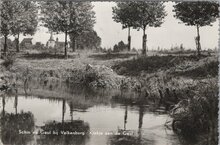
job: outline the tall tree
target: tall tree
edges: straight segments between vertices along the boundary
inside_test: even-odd
[[[11,32],[14,37],[15,35],[16,45],[16,49],[18,53],[19,51],[19,37],[21,33],[24,35],[28,35],[26,34],[33,35],[36,31],[38,23],[38,8],[35,2],[29,1],[18,1],[16,5],[15,10],[17,7],[17,13],[14,13],[15,21],[14,19],[14,24],[11,29]]]
[[[117,6],[116,6],[112,8],[113,12],[113,18],[115,22],[123,24],[122,25],[122,29],[128,28],[128,51],[132,50],[131,49],[131,41],[130,28],[134,25],[135,19],[136,21],[137,16],[134,10],[135,10],[133,6],[133,2],[117,2]]]
[[[15,2],[11,0],[5,0],[1,2],[0,13],[0,17],[1,15],[0,20],[1,18],[0,25],[0,33],[2,37],[3,35],[4,39],[4,53],[2,54],[6,55],[7,51],[7,39],[11,32],[10,32],[12,25],[13,27],[14,22],[15,18],[14,20],[13,14],[16,13],[16,9],[13,8],[16,6],[16,2]]]
[[[75,51],[77,43],[77,38],[82,35],[87,34],[89,35],[93,33],[94,32],[93,28],[95,23],[95,12],[91,9],[93,9],[93,5],[89,2],[79,2],[75,3],[77,13],[79,17],[78,16],[78,20],[79,26],[78,24],[70,34],[70,39],[72,44],[72,48],[74,52]]]
[[[5,39],[4,46],[4,53],[8,52],[7,51],[7,37],[10,35],[17,36],[16,41],[16,48],[18,52],[19,50],[19,34],[25,34],[23,35],[29,34],[33,35],[36,30],[38,22],[37,19],[37,7],[35,3],[34,2],[26,1],[17,1],[7,0],[9,1],[3,0],[5,1],[2,1],[0,10],[1,12],[1,16],[0,31],[1,35],[3,35]]]
[[[179,2],[175,5],[174,6],[175,17],[179,19],[184,23],[189,26],[196,26],[197,31],[197,35],[196,40],[198,56],[202,55],[201,54],[201,50],[200,37],[199,28],[203,26],[211,25],[212,23],[216,21],[216,19],[219,15],[219,13],[218,9],[219,5],[217,2],[205,1],[199,1],[197,2]]]
[[[135,12],[137,16],[133,27],[139,29],[137,30],[141,29],[143,30],[143,34],[142,49],[142,54],[146,55],[146,51],[147,45],[146,46],[147,36],[145,32],[147,27],[160,27],[163,22],[163,20],[167,14],[166,13],[164,7],[165,9],[163,2],[135,2],[132,4],[135,11],[133,12]]]
[[[92,10],[92,6],[90,2],[81,2],[63,1],[59,1],[57,2],[46,2],[42,3],[42,8],[41,12],[43,16],[42,18],[44,25],[45,26],[51,31],[55,32],[60,33],[60,32],[65,33],[65,57],[67,57],[67,35],[69,34],[76,35],[82,31],[83,30],[90,29],[93,25],[95,22],[94,18],[94,13],[91,13],[87,14],[88,10]]]

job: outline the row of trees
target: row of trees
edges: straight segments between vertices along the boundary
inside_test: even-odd
[[[84,45],[88,46],[94,45],[91,47],[96,47],[101,44],[101,39],[93,29],[95,22],[95,12],[91,9],[93,9],[91,2],[76,2],[68,1],[46,2],[21,1],[5,0],[1,2],[0,14],[1,18],[0,27],[0,32],[1,36],[4,36],[5,43],[4,44],[4,55],[7,51],[7,40],[9,36],[15,36],[17,52],[19,52],[19,34],[28,35],[32,35],[36,32],[39,20],[42,26],[44,26],[48,28],[50,32],[59,33],[65,33],[65,56],[67,56],[67,37],[69,34],[72,45],[71,46],[74,52],[76,47],[81,44],[82,45],[85,41]],[[85,35],[86,41],[80,38]],[[76,44],[77,39],[79,42],[77,46]]]
[[[138,30],[140,29],[144,30],[143,31],[142,50],[142,54],[146,55],[146,51],[147,45],[146,46],[147,36],[145,32],[148,27],[160,27],[163,22],[166,15],[165,9],[164,2],[119,2],[118,1],[117,6],[113,7],[113,18],[115,22],[123,24],[122,25],[122,29],[128,28],[128,50],[130,50],[131,46],[131,40],[130,29],[133,28]],[[197,32],[196,43],[198,54],[199,55],[201,54],[201,50],[200,37],[199,28],[203,26],[211,25],[214,21],[215,22],[219,12],[218,10],[219,4],[216,2],[202,1],[200,2],[177,2],[177,3],[174,7],[175,17],[180,20],[187,25],[192,26],[196,26]]]
[[[1,3],[0,13],[1,11],[0,34],[5,37],[4,50],[5,54],[7,50],[7,38],[12,35],[16,38],[16,48],[19,53],[19,34],[28,35],[26,34],[32,35],[36,32],[39,20],[40,19],[42,23],[42,25],[48,28],[50,32],[59,33],[65,33],[65,56],[67,56],[67,37],[69,34],[72,45],[73,52],[77,46],[86,42],[90,42],[99,45],[101,40],[93,29],[95,22],[95,12],[91,9],[93,9],[91,2],[73,2],[69,1],[45,2],[21,1],[4,0]],[[146,55],[147,47],[146,43],[147,39],[146,30],[149,27],[160,27],[166,16],[165,7],[163,2],[118,2],[116,7],[113,7],[113,19],[117,22],[122,24],[122,28],[128,28],[128,51],[131,47],[131,40],[130,29],[133,28],[138,30],[143,29],[142,53]],[[179,19],[187,25],[196,26],[197,30],[197,36],[196,38],[198,54],[199,56],[201,51],[199,28],[203,26],[210,25],[215,21],[218,16],[218,8],[219,4],[215,2],[202,1],[204,2],[178,2],[174,7],[175,17]],[[94,42],[89,36],[97,38]],[[88,37],[88,41],[84,41],[82,40]],[[76,46],[76,41],[80,42]],[[40,13],[40,18],[38,16]]]

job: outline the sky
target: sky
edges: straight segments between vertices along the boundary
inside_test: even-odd
[[[156,28],[152,27],[148,27],[146,31],[147,35],[147,45],[149,50],[157,49],[158,47],[163,48],[169,49],[173,46],[180,46],[182,43],[184,48],[189,49],[195,49],[195,38],[197,34],[195,26],[187,26],[177,19],[173,17],[174,12],[172,12],[174,3],[172,2],[165,2],[165,8],[167,15],[164,20],[164,22],[161,26]],[[128,31],[127,29],[122,29],[122,25],[120,23],[116,23],[112,18],[112,7],[117,5],[115,2],[91,2],[94,6],[93,10],[95,11],[96,19],[96,23],[93,27],[102,40],[101,46],[107,48],[113,47],[116,44],[121,40],[127,43],[127,39]],[[212,26],[205,26],[200,28],[201,41],[201,45],[203,49],[213,48],[218,47],[218,36],[219,20],[215,21]],[[34,36],[24,36],[27,37],[33,37],[33,42],[39,42],[46,43],[50,36],[46,27],[39,26],[37,31]],[[140,49],[142,45],[142,36],[143,32],[132,29],[131,32],[131,47],[133,48]],[[58,37],[60,41],[64,41],[64,34],[60,34],[58,35],[54,35],[55,40]],[[21,40],[25,37],[22,35]]]

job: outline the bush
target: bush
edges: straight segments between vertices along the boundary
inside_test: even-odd
[[[4,60],[2,63],[2,64],[6,69],[10,69],[11,67],[14,63],[16,58],[16,54],[11,52],[9,53],[5,56],[3,56],[3,60]]]
[[[218,88],[217,81],[215,80],[210,80],[210,82],[206,84],[207,85],[202,84],[197,87],[200,89],[195,90],[195,96],[179,102],[172,111],[171,116],[173,119],[173,124],[172,126],[174,131],[175,131],[181,135],[186,137],[194,135],[209,134],[211,131],[212,137],[212,138],[216,138],[218,130],[218,126],[217,128],[218,122]]]

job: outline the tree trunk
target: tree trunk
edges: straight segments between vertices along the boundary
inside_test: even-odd
[[[62,107],[62,123],[64,123],[64,118],[66,109],[65,104],[66,103],[64,99],[63,98]]]
[[[72,40],[72,51],[75,52],[76,48],[76,40],[75,36]]]
[[[67,58],[67,31],[65,31],[65,58]]]
[[[4,41],[4,48],[3,55],[6,56],[7,50],[7,35],[4,35],[5,40]]]
[[[138,128],[141,129],[142,127],[143,122],[144,110],[143,106],[140,106],[139,111],[139,124]]]
[[[5,100],[5,96],[3,94],[2,101],[2,114],[4,118],[5,112],[5,102],[6,104]]]
[[[202,55],[201,54],[201,48],[200,39],[199,26],[197,24],[197,48],[198,56]]]
[[[15,95],[14,106],[15,110],[15,114],[17,114],[17,110],[18,102],[18,96],[17,91]]]
[[[128,29],[128,51],[132,50],[131,49],[131,41],[130,30],[130,26]]]
[[[19,33],[18,36],[16,39],[16,51],[19,52],[20,52],[19,45]]]
[[[126,130],[127,119],[128,115],[128,106],[126,104],[125,109],[124,122],[124,130]]]
[[[143,32],[143,37],[142,50],[142,54],[145,55],[146,55],[146,41],[147,37],[145,33],[146,27],[144,27]]]

